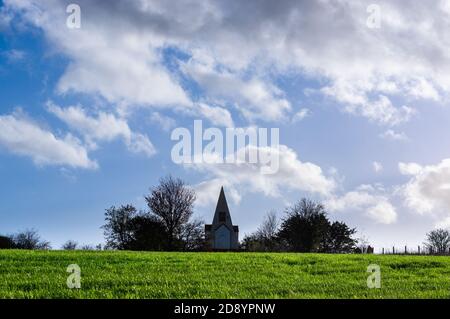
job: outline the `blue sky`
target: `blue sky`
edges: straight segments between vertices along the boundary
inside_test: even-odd
[[[304,196],[319,200],[325,204],[332,219],[343,220],[360,231],[377,248],[421,244],[427,232],[435,227],[450,227],[450,153],[448,93],[450,89],[449,21],[450,7],[446,1],[437,1],[430,5],[412,3],[405,7],[403,1],[378,1],[380,28],[368,27],[368,3],[287,1],[277,5],[269,1],[213,1],[168,3],[164,1],[108,2],[79,1],[81,29],[67,27],[66,1],[4,0],[0,4],[0,234],[34,227],[57,248],[69,238],[88,245],[103,242],[102,226],[104,210],[110,206],[131,203],[142,209],[146,209],[143,195],[167,173],[182,178],[197,190],[196,215],[208,222],[212,217],[220,186],[224,184],[234,223],[240,226],[242,236],[256,229],[266,212],[274,208],[281,218],[284,208]],[[185,127],[192,131],[194,120],[203,120],[203,127],[216,127],[224,131],[228,127],[280,128],[280,170],[275,174],[263,177],[253,165],[215,164],[178,165],[173,162],[171,132],[177,127]]]

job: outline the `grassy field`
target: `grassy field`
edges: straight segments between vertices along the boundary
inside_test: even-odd
[[[14,251],[0,250],[0,298],[450,298],[450,257],[411,256],[343,255],[247,253],[156,253],[150,252]],[[69,274],[65,271],[69,264],[77,264],[81,267],[82,289],[68,289],[66,283]],[[368,289],[366,282],[368,275],[367,266],[373,263],[381,266],[382,289]]]

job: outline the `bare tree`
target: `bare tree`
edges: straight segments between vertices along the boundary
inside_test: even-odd
[[[150,195],[145,197],[148,206],[153,213],[161,219],[166,230],[168,238],[168,248],[171,250],[175,249],[181,239],[183,228],[188,222],[193,213],[193,205],[196,198],[195,192],[189,187],[179,178],[174,179],[170,176],[160,179],[160,184],[156,187],[152,189]]]
[[[63,244],[62,249],[65,250],[73,250],[77,249],[78,243],[76,241],[72,240],[68,240],[67,242]]]
[[[449,252],[448,251],[450,247],[450,232],[446,230],[442,229],[436,229],[426,234],[427,238],[425,243],[423,244],[431,251],[439,254],[443,254],[447,252]]]
[[[265,218],[262,223],[259,227],[256,232],[256,236],[263,239],[268,240],[275,238],[278,230],[279,224],[279,222],[275,211],[271,210],[266,214]]]
[[[181,238],[184,246],[182,250],[189,251],[194,251],[203,250],[205,243],[205,236],[203,224],[204,226],[205,222],[201,220],[195,220],[185,224],[182,228]]]
[[[107,248],[117,249],[121,250],[129,248],[130,243],[133,239],[133,232],[130,224],[130,220],[131,220],[137,215],[137,211],[135,207],[131,205],[123,205],[118,208],[113,206],[106,210],[105,214],[105,218],[106,224],[102,226],[107,243],[106,244]]]
[[[49,242],[41,239],[41,238],[37,231],[33,229],[29,229],[22,232],[20,232],[12,236],[12,240],[14,244],[14,248],[21,249],[40,249],[45,250],[51,248]]]
[[[245,250],[250,251],[277,251],[281,249],[277,235],[279,226],[279,222],[275,211],[272,210],[267,213],[262,223],[254,233],[245,236],[242,242],[242,246]]]
[[[356,239],[356,245],[360,253],[365,253],[368,251],[368,247],[370,247],[370,243],[368,237],[367,237],[363,234],[361,234],[359,238]]]

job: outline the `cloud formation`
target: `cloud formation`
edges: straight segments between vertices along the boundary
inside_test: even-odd
[[[397,212],[395,208],[391,203],[383,188],[376,185],[362,185],[353,191],[348,192],[342,196],[333,196],[326,201],[326,206],[330,211],[337,212],[355,211],[364,214],[368,217],[376,222],[383,224],[393,224],[397,219]]]
[[[263,121],[271,122],[303,119],[309,112],[297,108],[279,82],[286,77],[301,77],[305,80],[295,89],[313,91],[323,98],[332,100],[342,111],[359,116],[386,127],[381,137],[394,140],[406,140],[407,136],[394,127],[406,122],[416,115],[415,102],[428,101],[442,104],[447,101],[450,90],[449,19],[450,11],[446,0],[432,3],[395,1],[378,1],[381,11],[381,29],[371,29],[366,26],[368,1],[284,1],[278,4],[271,1],[208,0],[200,2],[181,0],[176,3],[161,0],[145,1],[77,1],[82,10],[82,29],[74,30],[65,29],[64,3],[54,0],[5,0],[3,25],[12,22],[11,14],[15,13],[21,20],[43,30],[53,49],[67,57],[69,62],[58,83],[58,93],[75,92],[104,98],[118,109],[116,115],[101,113],[90,116],[88,110],[73,108],[53,109],[53,113],[81,135],[90,146],[121,137],[130,149],[150,155],[155,151],[147,136],[131,131],[122,114],[139,107],[156,108],[153,119],[168,127],[174,125],[164,117],[164,108],[174,108],[178,113],[207,118],[215,125],[229,127],[234,125],[232,110],[249,122]],[[238,197],[238,185],[249,185],[249,189],[277,197],[282,187],[321,193],[330,193],[331,185],[317,165],[299,161],[294,151],[286,146],[281,152],[293,162],[283,164],[279,177],[251,177],[254,167],[205,166],[199,169],[212,176],[211,181],[223,182],[226,178]],[[432,210],[446,201],[438,195],[446,191],[431,189],[427,182],[434,176],[433,170],[444,170],[445,161],[437,166],[403,167],[403,171],[414,172],[405,192],[408,204],[423,212]],[[385,223],[395,222],[396,213],[386,197],[378,190],[358,189],[334,200],[337,210],[353,200],[373,218]],[[167,61],[167,51],[171,51],[172,61]],[[379,165],[373,165],[376,172],[381,169]]]
[[[82,10],[82,28],[78,30],[66,29],[63,2],[52,0],[4,0],[8,10],[21,14],[25,20],[42,29],[54,47],[69,58],[70,62],[59,82],[59,92],[71,91],[89,94],[99,94],[111,102],[122,105],[193,108],[193,102],[225,100],[223,106],[236,108],[249,120],[280,120],[292,112],[291,103],[283,90],[276,83],[276,79],[285,75],[297,74],[316,80],[317,92],[336,101],[343,111],[365,117],[381,125],[392,126],[408,121],[414,113],[414,102],[419,100],[446,101],[450,88],[450,57],[447,50],[450,40],[446,31],[450,26],[448,7],[443,0],[431,3],[378,0],[382,21],[380,29],[372,29],[366,26],[368,1],[286,1],[275,3],[271,1],[208,0],[196,3],[186,0],[175,3],[160,0],[146,1],[77,1]],[[188,56],[187,61],[178,59],[179,68],[168,68],[163,51],[171,47]],[[189,78],[200,86],[202,95],[198,101],[182,83],[180,75]]]
[[[401,132],[397,132],[391,129],[388,130],[383,133],[379,135],[381,136],[379,137],[386,139],[396,141],[407,141],[408,139],[408,138],[405,133]]]
[[[269,153],[273,156],[278,156],[279,160],[279,168],[275,174],[261,174],[261,163],[221,164],[211,164],[205,163],[191,164],[185,167],[187,167],[204,173],[211,178],[197,185],[198,199],[200,205],[208,204],[216,200],[216,191],[211,190],[220,189],[221,185],[226,186],[231,195],[232,199],[237,203],[245,193],[260,193],[270,197],[282,197],[284,191],[302,191],[323,196],[327,196],[333,192],[337,184],[332,177],[326,176],[321,168],[317,165],[313,163],[300,161],[295,151],[284,145],[280,145],[278,149],[273,147],[264,147],[248,146],[239,150],[234,154],[228,156],[236,156],[244,159],[251,151],[255,151],[267,157]]]
[[[142,153],[150,157],[155,154],[156,150],[148,137],[142,134],[134,132],[130,129],[126,120],[115,116],[115,115],[103,112],[98,112],[97,117],[89,116],[83,108],[79,106],[71,106],[66,108],[62,108],[50,102],[46,104],[48,111],[53,114],[66,124],[73,130],[77,132],[83,136],[87,144],[93,149],[97,148],[96,142],[105,141],[109,142],[117,138],[123,139],[129,150],[136,153]]]
[[[421,214],[431,214],[437,216],[443,216],[449,217],[450,207],[450,159],[443,159],[440,163],[433,165],[423,166],[416,163],[399,163],[399,168],[401,173],[412,178],[401,188],[406,206]]]
[[[36,123],[27,118],[22,114],[17,114],[5,115],[0,116],[0,147],[2,146],[12,153],[23,156],[30,157],[36,165],[42,166],[51,165],[67,166],[77,168],[94,169],[98,167],[97,163],[89,158],[87,149],[81,143],[77,138],[70,134],[60,137],[41,127]]]
[[[372,163],[374,171],[377,173],[381,172],[383,169],[383,165],[379,162],[375,161]]]
[[[198,83],[206,93],[209,100],[216,101],[226,101],[228,105],[240,111],[244,117],[251,121],[256,119],[274,121],[285,119],[287,113],[291,108],[290,102],[285,99],[281,90],[273,84],[266,83],[255,76],[245,81],[239,73],[221,69],[217,62],[205,54],[199,54],[197,49],[190,61],[182,66],[183,71]]]

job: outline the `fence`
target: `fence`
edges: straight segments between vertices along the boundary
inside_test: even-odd
[[[384,255],[386,254],[397,255],[449,255],[450,257],[450,249],[441,250],[437,250],[432,248],[420,246],[418,246],[414,248],[410,248],[406,246],[399,248],[398,248],[394,246],[390,248],[382,248],[380,253]]]

